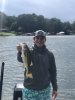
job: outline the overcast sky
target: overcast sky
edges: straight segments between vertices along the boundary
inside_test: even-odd
[[[13,16],[13,15],[16,16],[22,14],[30,14],[34,13],[38,15],[42,15],[46,18],[55,18],[53,17],[60,19],[62,21],[71,21],[69,22],[75,21],[75,0],[0,0],[0,11],[3,11],[5,14]]]

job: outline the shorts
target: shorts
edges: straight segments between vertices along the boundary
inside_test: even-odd
[[[38,91],[25,88],[22,90],[22,100],[50,100],[50,86],[45,89],[41,90]]]

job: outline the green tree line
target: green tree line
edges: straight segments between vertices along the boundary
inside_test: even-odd
[[[59,19],[57,18],[53,18],[49,19],[44,17],[43,15],[29,14],[23,14],[16,16],[18,17],[14,16],[8,16],[5,14],[1,12],[0,13],[0,28],[6,28],[10,31],[16,31],[14,32],[19,33],[20,32],[24,34],[27,33],[31,33],[37,30],[41,30],[40,29],[50,33],[54,35],[57,33],[61,31],[64,31],[65,33],[65,35],[69,35],[71,33],[75,34],[75,20],[73,23],[67,22],[63,22]]]

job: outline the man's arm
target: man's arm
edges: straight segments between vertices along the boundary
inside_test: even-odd
[[[56,98],[57,94],[57,72],[56,68],[55,59],[53,53],[51,53],[50,60],[50,69],[51,81],[53,89],[52,93],[52,97],[55,98]]]

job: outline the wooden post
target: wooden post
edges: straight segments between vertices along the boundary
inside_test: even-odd
[[[3,81],[4,69],[4,64],[6,63],[2,62],[1,70],[0,83],[0,100],[1,100],[2,96],[2,89]]]

